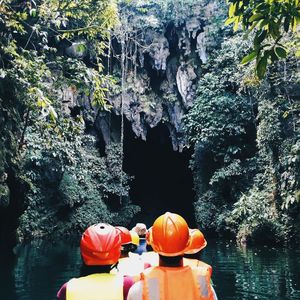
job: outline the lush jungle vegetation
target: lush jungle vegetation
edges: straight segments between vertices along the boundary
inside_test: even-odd
[[[299,178],[300,131],[299,122],[299,63],[298,59],[299,39],[296,33],[299,16],[299,1],[230,1],[229,16],[225,24],[235,23],[235,35],[224,26],[215,35],[215,39],[220,38],[220,31],[222,38],[218,46],[212,49],[210,58],[207,64],[203,66],[203,72],[198,84],[196,102],[186,117],[186,128],[189,139],[194,146],[194,155],[191,165],[195,175],[195,184],[198,199],[195,205],[197,219],[201,227],[225,233],[234,233],[241,242],[258,241],[263,242],[288,240],[299,233]],[[244,26],[239,28],[239,21]]]
[[[102,61],[109,38],[109,32],[118,22],[117,4],[113,1],[58,1],[54,0],[38,1],[19,1],[1,0],[0,13],[1,43],[0,47],[1,65],[0,73],[1,125],[0,161],[1,195],[0,205],[1,221],[0,240],[9,245],[14,243],[16,228],[21,228],[17,233],[17,239],[40,237],[56,231],[69,233],[86,228],[87,223],[94,223],[101,219],[110,222],[116,218],[116,214],[107,208],[105,202],[108,196],[113,195],[117,198],[128,194],[127,177],[119,167],[120,147],[116,144],[106,148],[106,156],[101,158],[96,146],[97,141],[93,136],[85,134],[92,126],[87,122],[106,108],[106,95],[111,78],[105,74]],[[69,94],[84,98],[89,106],[89,114],[84,120],[82,114],[70,108],[70,102],[76,102],[76,107],[80,105],[74,97],[68,98]],[[89,210],[89,217],[85,216]]]
[[[300,134],[299,101],[300,97],[297,24],[299,24],[299,5],[298,1],[257,1],[231,1],[227,4],[213,1],[150,1],[146,4],[142,1],[85,0],[81,1],[56,0],[28,1],[2,0],[0,4],[0,212],[1,221],[0,241],[8,240],[8,245],[13,244],[16,237],[20,240],[56,234],[69,234],[75,231],[81,232],[88,224],[100,220],[125,224],[139,209],[128,200],[129,176],[122,171],[122,133],[120,143],[106,145],[105,153],[99,153],[99,140],[95,131],[95,119],[111,109],[108,99],[113,92],[123,90],[126,83],[126,70],[131,69],[140,74],[143,70],[137,61],[137,49],[149,47],[146,40],[149,28],[160,33],[170,24],[179,30],[195,7],[200,7],[199,16],[208,33],[206,48],[209,60],[202,62],[193,58],[188,61],[198,70],[195,84],[197,91],[193,106],[186,113],[184,119],[185,137],[194,154],[190,163],[194,176],[196,221],[203,230],[236,236],[243,242],[254,240],[286,241],[300,233]],[[213,15],[202,19],[203,8],[213,4],[218,7]],[[165,99],[174,104],[181,96],[171,94]],[[155,96],[146,101],[155,106]]]

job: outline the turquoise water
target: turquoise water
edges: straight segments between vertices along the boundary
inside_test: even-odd
[[[248,300],[253,299],[300,300],[300,249],[274,248],[263,247],[251,248],[238,248],[235,243],[210,241],[207,247],[203,252],[202,259],[213,266],[213,280],[217,294],[220,300]],[[62,284],[70,278],[78,275],[81,262],[79,250],[77,244],[71,244],[62,241],[54,244],[45,241],[26,245],[17,249],[15,257],[1,257],[0,266],[0,300],[47,300],[55,299],[56,292]]]

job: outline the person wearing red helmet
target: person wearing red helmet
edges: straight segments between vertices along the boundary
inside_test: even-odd
[[[181,299],[190,300],[217,300],[216,295],[210,283],[211,273],[211,268],[206,267],[209,265],[202,266],[200,261],[199,266],[195,267],[184,265],[183,256],[186,252],[192,252],[205,246],[206,242],[197,231],[190,230],[186,222],[180,215],[168,212],[156,219],[147,236],[147,242],[152,246],[153,250],[159,254],[159,265],[145,270],[141,275],[141,280],[136,283],[130,288],[127,300],[151,300],[155,299],[166,300],[177,300]]]
[[[120,226],[116,226],[116,229],[120,231],[121,235],[122,244],[121,245],[121,258],[127,257],[129,256],[129,252],[134,252],[139,244],[139,239],[138,235],[134,232],[133,231],[129,231],[127,228]]]
[[[121,245],[124,241],[124,237],[121,233],[120,230],[108,224],[100,223],[101,224],[92,225],[83,233],[80,244],[80,249],[83,262],[81,270],[81,277],[72,279],[63,285],[57,294],[57,300],[119,300],[126,299],[128,291],[134,282],[130,277],[126,277],[110,274],[110,271],[114,265],[118,262],[121,252]]]

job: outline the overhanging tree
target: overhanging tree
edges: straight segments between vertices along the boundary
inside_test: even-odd
[[[300,57],[300,39],[299,35],[300,13],[300,0],[227,0],[229,7],[228,18],[224,23],[228,25],[233,23],[235,32],[241,23],[243,29],[246,33],[247,38],[252,31],[254,31],[252,42],[252,48],[242,61],[242,65],[256,59],[256,74],[260,80],[266,74],[267,65],[276,61],[287,57],[287,52],[291,51],[296,53],[296,56]],[[293,36],[286,41],[283,39],[288,35]]]

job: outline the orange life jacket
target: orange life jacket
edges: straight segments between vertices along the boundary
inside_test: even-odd
[[[123,300],[123,277],[104,273],[99,274],[93,274],[88,276],[77,278],[71,279],[67,284],[66,296],[66,300]]]
[[[155,299],[164,300],[213,300],[213,294],[210,283],[211,272],[205,267],[201,268],[201,267],[192,268],[188,266],[180,267],[162,267],[158,266],[158,267],[149,268],[142,274],[143,286],[142,296],[143,294],[143,300],[151,300]]]
[[[212,274],[212,267],[209,265],[197,259],[187,258],[184,257],[183,260],[183,265],[186,266],[195,267],[203,269],[205,271],[209,271],[210,273],[210,277]],[[155,252],[151,251],[149,252],[145,252],[140,256],[143,261],[149,263],[150,263],[151,266],[158,266],[159,264],[159,254]]]

